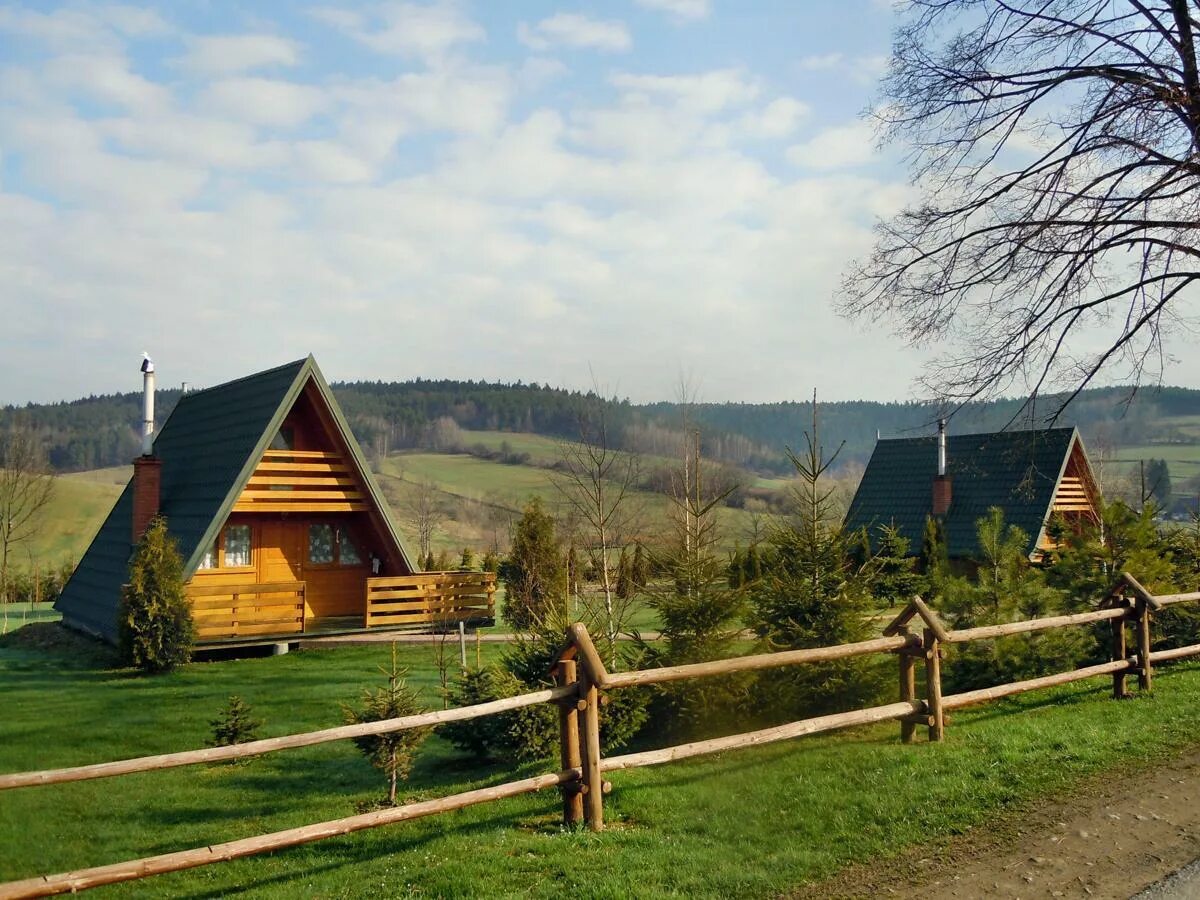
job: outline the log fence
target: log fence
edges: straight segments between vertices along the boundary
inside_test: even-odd
[[[918,726],[926,727],[930,742],[944,739],[948,711],[1084,679],[1112,676],[1114,698],[1126,696],[1125,676],[1136,673],[1140,690],[1151,690],[1154,664],[1200,655],[1200,644],[1155,651],[1150,640],[1154,614],[1172,604],[1200,600],[1200,592],[1154,596],[1129,575],[1122,575],[1097,609],[1083,613],[957,630],[948,630],[933,611],[917,597],[885,628],[881,638],[843,645],[752,655],[701,663],[627,672],[608,672],[583,624],[570,628],[567,644],[552,672],[555,687],[487,703],[226,746],[51,770],[0,775],[0,791],[109,777],[242,758],[333,741],[485,717],[545,702],[559,706],[560,770],[438,798],[238,840],[113,864],[0,884],[0,899],[49,896],[245,857],[555,787],[562,791],[563,824],[603,830],[604,796],[613,789],[604,774],[888,721],[899,722],[901,742],[912,743]],[[880,653],[896,655],[899,663],[899,702],[809,718],[767,728],[663,748],[602,757],[600,739],[600,710],[606,691],[770,668],[808,664]],[[1060,628],[1111,623],[1111,660],[1056,674],[948,695],[942,693],[941,664],[945,646]],[[924,661],[925,697],[917,697],[917,663]],[[1127,656],[1126,628],[1135,629],[1135,654]],[[921,634],[912,631],[920,620]]]

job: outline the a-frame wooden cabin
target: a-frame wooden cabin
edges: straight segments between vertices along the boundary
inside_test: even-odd
[[[1046,527],[1055,514],[1072,523],[1098,519],[1100,504],[1100,491],[1078,431],[1074,427],[1037,430],[929,436],[878,441],[844,521],[848,529],[866,528],[873,543],[878,537],[878,525],[894,524],[908,541],[910,555],[919,555],[927,518],[934,515],[942,520],[949,558],[967,561],[978,556],[977,522],[994,506],[1003,510],[1006,522],[1021,527],[1029,537],[1028,554],[1036,562],[1054,545]]]
[[[344,632],[370,628],[423,628],[490,623],[493,617],[494,575],[474,572],[421,572],[409,557],[389,517],[380,490],[314,358],[308,358],[208,389],[184,394],[153,442],[153,452],[135,459],[133,477],[92,542],[56,604],[66,625],[115,641],[119,601],[133,547],[154,515],[162,515],[180,548],[200,646],[290,640],[301,634]]]

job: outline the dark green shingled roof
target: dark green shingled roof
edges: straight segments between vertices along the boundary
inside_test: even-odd
[[[383,506],[372,475],[314,359],[310,357],[205,390],[184,394],[154,440],[154,454],[162,461],[160,509],[185,561],[185,578],[192,577],[207,547],[214,541],[250,475],[310,377],[325,396],[377,506]],[[131,551],[132,486],[127,486],[80,562],[56,604],[67,622],[113,640],[116,636],[117,609]],[[389,521],[388,526],[403,559],[408,559]]]
[[[1065,467],[1077,431],[1073,428],[953,435],[947,438],[947,471],[952,479],[952,504],[944,520],[948,552],[952,558],[978,556],[976,523],[993,505],[1003,509],[1007,523],[1017,525],[1030,536],[1027,551],[1032,554],[1050,508],[1058,481]],[[925,523],[932,506],[932,484],[937,472],[937,436],[878,441],[845,520],[849,529],[868,528],[874,543],[878,524],[894,524],[910,542],[910,552],[915,555],[920,550]]]

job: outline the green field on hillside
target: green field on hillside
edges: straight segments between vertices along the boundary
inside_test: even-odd
[[[57,478],[51,502],[43,513],[42,522],[32,539],[17,548],[16,564],[22,568],[29,567],[33,560],[44,571],[70,561],[77,562],[108,514],[128,479],[128,472],[118,483],[116,479],[120,469],[106,469],[94,472],[65,475]]]
[[[445,495],[471,504],[506,511],[508,520],[515,519],[531,496],[540,495],[551,508],[563,505],[563,496],[554,483],[555,473],[548,469],[530,465],[512,465],[480,459],[464,454],[402,453],[389,456],[380,466],[380,479],[396,520],[407,536],[413,528],[405,507],[406,485],[430,480]],[[665,529],[670,501],[658,493],[638,491],[632,494],[629,503],[641,510],[639,534],[650,541]],[[478,548],[489,546],[487,528],[473,528],[461,519],[447,519],[434,539],[435,549],[461,549],[465,541]],[[752,516],[743,510],[720,506],[716,513],[722,550],[731,549],[737,543],[745,545],[751,529]]]
[[[1145,765],[1194,743],[1200,726],[1200,667],[1162,669],[1152,697],[1112,702],[1105,679],[956,713],[944,743],[902,746],[894,724],[795,741],[683,763],[611,774],[615,792],[605,800],[609,830],[599,835],[561,830],[557,796],[547,792],[329,840],[265,856],[175,873],[105,890],[112,897],[238,896],[655,897],[775,897],[848,864],[911,854],[913,846],[991,824],[993,816],[1068,787],[1080,776],[1127,764]],[[14,637],[0,638],[0,679],[5,685],[6,714],[0,721],[0,771],[71,765],[199,747],[228,695],[240,694],[266,722],[264,737],[337,724],[364,686],[378,683],[387,645],[295,653],[280,657],[193,664],[170,676],[143,679],[109,667],[90,651],[33,649]],[[0,822],[0,880],[16,879],[205,845],[354,814],[361,803],[381,795],[383,782],[350,743],[344,742],[271,755],[237,765],[200,766],[120,778],[6,792]],[[551,770],[556,764],[477,768],[436,735],[422,750],[404,798],[425,799]],[[439,706],[431,647],[404,646],[399,651],[426,703]]]

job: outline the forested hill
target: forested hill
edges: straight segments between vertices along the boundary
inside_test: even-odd
[[[585,395],[541,385],[419,380],[399,383],[368,382],[336,383],[332,387],[360,441],[373,453],[421,446],[453,450],[456,429],[526,432],[569,438],[577,436],[576,411]],[[69,402],[0,408],[0,429],[21,420],[43,434],[52,465],[63,472],[127,463],[137,451],[141,412],[140,393],[124,394],[93,396]],[[801,446],[813,420],[809,402],[694,404],[686,416],[703,434],[707,454],[763,471],[784,470],[783,448]],[[1107,388],[1086,391],[1072,403],[1060,424],[1077,424],[1087,439],[1112,446],[1196,440],[1180,429],[1179,418],[1200,415],[1200,391],[1181,388],[1142,389],[1129,401],[1129,389]],[[937,412],[929,405],[851,401],[820,404],[820,440],[830,451],[845,440],[844,461],[866,460],[878,433],[885,437],[930,433]],[[617,399],[607,401],[611,429],[627,448],[663,453],[676,441],[685,421],[684,410],[676,403],[633,404]],[[959,432],[1004,428],[1020,413],[1020,401],[1010,400],[977,405],[956,414],[950,428]],[[157,397],[159,422],[165,421],[180,396],[178,390],[160,390]],[[1015,427],[1029,427],[1030,419],[1018,417]]]

